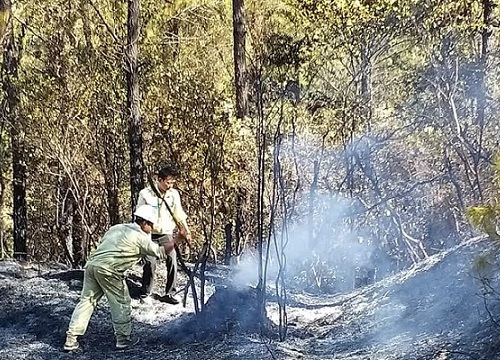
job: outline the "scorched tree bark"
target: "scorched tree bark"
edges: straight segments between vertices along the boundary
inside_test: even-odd
[[[125,47],[126,72],[127,86],[127,105],[129,126],[128,128],[130,155],[130,175],[131,197],[132,210],[135,208],[139,192],[144,186],[143,174],[144,168],[142,153],[142,123],[140,115],[139,85],[138,62],[138,57],[139,51],[138,47],[139,27],[140,0],[128,0],[128,6],[127,29],[127,43]]]
[[[9,22],[3,56],[3,70],[2,68],[3,88],[5,99],[3,105],[5,115],[10,128],[11,147],[12,155],[13,183],[13,228],[14,258],[21,260],[27,260],[27,246],[26,242],[27,224],[26,189],[26,178],[25,139],[26,124],[24,119],[19,113],[19,93],[16,82],[18,75],[18,68],[20,57],[20,48],[15,41],[12,25],[12,18],[9,18]],[[3,0],[2,7],[7,3]]]

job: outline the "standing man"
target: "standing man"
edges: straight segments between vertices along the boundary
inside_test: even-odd
[[[113,226],[106,232],[97,248],[90,257],[85,267],[83,286],[80,299],[73,312],[67,333],[64,350],[71,351],[79,348],[77,337],[85,334],[91,316],[98,302],[104,294],[108,300],[116,339],[116,349],[124,349],[138,342],[131,339],[131,300],[125,280],[124,272],[129,269],[146,255],[156,258],[163,258],[174,249],[176,243],[183,235],[182,231],[161,246],[151,241],[151,232],[158,217],[156,209],[148,205],[137,206],[135,213],[135,223],[121,224]]]
[[[157,175],[157,182],[140,191],[137,204],[139,205],[146,204],[150,205],[157,209],[157,214],[158,218],[152,232],[152,240],[160,245],[167,243],[172,240],[174,231],[178,227],[189,243],[192,239],[186,222],[187,216],[182,207],[179,191],[173,188],[180,173],[176,167],[168,165],[161,168]],[[177,279],[177,260],[175,248],[168,253],[166,258],[167,280],[165,288],[165,295],[160,300],[174,305],[180,302],[175,296]],[[152,299],[151,294],[154,287],[154,279],[156,268],[156,257],[152,256],[148,256],[144,258],[145,263],[143,268],[142,289],[142,295],[141,300],[145,303],[151,303]]]

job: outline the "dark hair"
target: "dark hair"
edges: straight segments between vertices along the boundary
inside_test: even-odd
[[[162,166],[158,172],[158,176],[160,179],[164,179],[170,176],[175,177],[177,177],[176,178],[180,176],[180,171],[176,166],[169,164]]]
[[[150,224],[153,225],[150,221],[138,216],[134,216],[134,223],[135,223],[139,225],[140,225],[145,222]]]

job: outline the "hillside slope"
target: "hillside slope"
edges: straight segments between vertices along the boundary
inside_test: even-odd
[[[478,255],[490,247],[489,239],[475,238],[448,251],[431,257],[414,268],[357,291],[329,299],[308,298],[302,301],[303,306],[310,309],[321,309],[325,315],[304,323],[302,312],[290,311],[298,317],[296,329],[292,333],[294,347],[289,347],[297,355],[301,353],[309,359],[494,359],[499,349],[498,327],[493,326],[494,320],[499,318],[500,312],[498,306],[500,295],[494,294],[487,296],[482,295],[481,283],[472,272],[471,268]],[[492,289],[500,289],[497,275],[489,280]]]

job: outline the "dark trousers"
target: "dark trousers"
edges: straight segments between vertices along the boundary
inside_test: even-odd
[[[156,269],[157,258],[153,256],[145,256],[144,261],[142,283],[142,293],[146,295],[150,295],[154,288],[154,280]],[[173,249],[166,257],[167,282],[165,288],[165,295],[174,295],[176,291],[177,273],[177,262],[175,249]],[[162,235],[164,234],[152,234],[152,240],[162,246],[173,238],[171,234]]]

